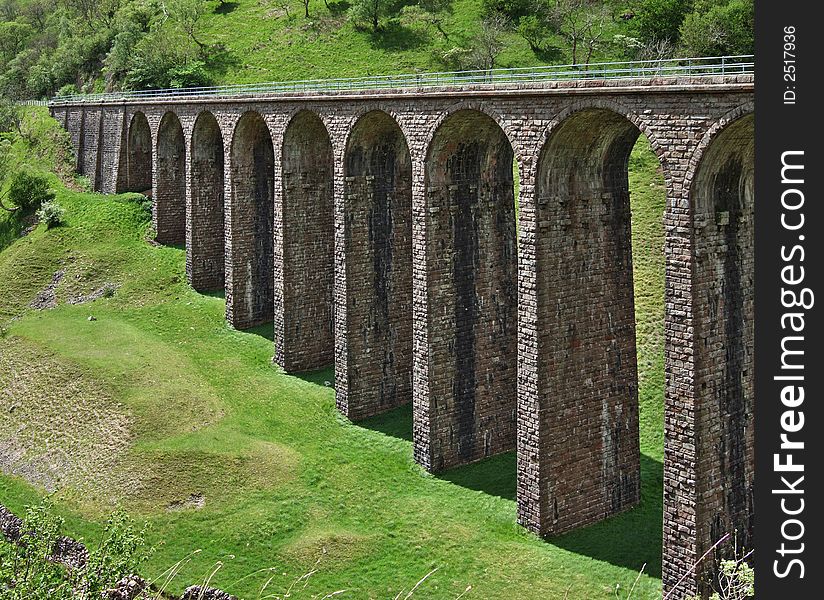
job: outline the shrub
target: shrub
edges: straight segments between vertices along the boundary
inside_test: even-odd
[[[146,526],[139,527],[124,512],[115,512],[108,520],[100,543],[88,548],[88,560],[69,569],[51,558],[58,542],[62,537],[63,519],[55,514],[51,501],[47,498],[41,505],[28,507],[20,530],[27,533],[17,543],[7,542],[0,535],[0,598],[12,600],[68,600],[76,598],[101,598],[104,590],[111,588],[124,577],[135,573],[153,551],[145,542]]]
[[[39,220],[44,223],[48,229],[62,225],[65,221],[65,211],[56,201],[52,200],[43,203],[41,207],[37,212]]]
[[[8,195],[9,200],[24,213],[31,213],[41,205],[54,199],[56,193],[50,188],[49,179],[43,174],[24,168],[12,174]]]

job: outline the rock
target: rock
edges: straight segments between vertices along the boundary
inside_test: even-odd
[[[136,600],[140,598],[148,597],[143,593],[148,591],[148,584],[142,577],[135,575],[128,575],[120,580],[114,587],[106,590],[101,593],[101,597],[105,600]]]
[[[205,587],[200,585],[194,585],[187,588],[179,600],[237,600],[236,597],[216,588]]]

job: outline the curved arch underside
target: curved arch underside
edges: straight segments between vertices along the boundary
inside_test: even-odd
[[[515,443],[517,340],[517,252],[513,182],[513,152],[505,133],[488,115],[474,110],[461,110],[450,115],[437,130],[426,157],[425,174],[429,326],[433,332],[428,349],[430,398],[437,398],[437,403],[429,406],[429,421],[417,425],[416,437],[427,437],[431,443],[428,456],[416,447],[418,461],[435,471],[514,449]]]
[[[275,279],[282,282],[282,290],[276,290],[276,360],[288,372],[314,370],[330,364],[334,361],[334,343],[332,313],[334,270],[334,165],[331,141],[325,126],[316,114],[303,110],[293,118],[286,129],[281,150],[282,198],[276,214],[276,237],[283,236],[276,250],[280,250],[275,267]]]
[[[191,285],[197,290],[202,291],[223,289],[225,282],[224,203],[224,143],[220,128],[213,114],[205,111],[198,116],[193,130],[191,146],[191,182],[190,215],[191,225],[187,233],[187,267]]]

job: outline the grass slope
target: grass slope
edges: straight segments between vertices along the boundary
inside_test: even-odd
[[[377,34],[352,22],[345,15],[350,4],[344,0],[329,3],[328,10],[322,0],[310,0],[310,19],[304,18],[302,4],[292,1],[289,17],[273,3],[256,0],[240,0],[220,6],[215,0],[198,24],[198,34],[205,43],[221,45],[225,50],[212,70],[220,83],[245,83],[406,73],[444,70],[443,54],[457,48],[470,48],[473,36],[480,30],[482,17],[482,0],[454,0],[452,13],[443,16],[442,25],[445,36],[434,27],[393,18],[385,19]],[[566,42],[558,35],[550,35],[547,41],[552,50],[536,54],[513,28],[502,36],[502,50],[495,62],[496,67],[524,67],[571,62]],[[611,43],[614,34],[630,34],[630,25],[617,16],[625,9],[621,2],[608,2],[614,15],[606,21],[602,39],[593,56],[593,61],[612,60],[618,51]],[[407,1],[397,0],[392,3],[391,17],[397,17]]]
[[[128,197],[108,197],[59,189],[58,200],[67,210],[68,224],[48,231],[41,226],[0,253],[0,321],[8,330],[0,340],[0,413],[14,416],[0,424],[0,444],[16,448],[18,473],[35,468],[55,476],[57,505],[67,518],[69,532],[93,542],[100,534],[100,520],[115,504],[152,523],[152,541],[159,547],[145,573],[157,574],[199,548],[174,582],[173,589],[204,579],[218,560],[223,564],[211,583],[246,597],[256,597],[264,581],[274,576],[267,593],[283,592],[296,577],[318,569],[297,597],[316,597],[345,588],[349,598],[391,598],[437,567],[415,596],[454,599],[471,584],[471,598],[614,598],[616,584],[627,591],[644,563],[647,567],[632,598],[660,598],[662,451],[663,183],[647,143],[640,141],[631,158],[634,257],[641,375],[643,495],[641,507],[608,521],[550,541],[541,540],[515,525],[515,465],[512,453],[435,477],[424,473],[412,460],[410,408],[354,426],[335,411],[331,369],[302,377],[288,376],[272,365],[271,332],[240,333],[225,326],[223,299],[196,293],[185,283],[183,250],[149,245],[144,238],[149,222],[143,209]],[[18,513],[45,492],[16,476],[0,476],[0,500]],[[57,293],[59,308],[36,312],[27,305],[60,268],[66,273]],[[29,415],[39,415],[52,449],[66,447],[68,455],[51,454],[25,436]],[[119,285],[114,296],[73,306],[64,301],[109,283]],[[105,465],[91,471],[82,464]]]

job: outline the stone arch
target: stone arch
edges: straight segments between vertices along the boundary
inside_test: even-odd
[[[484,102],[473,100],[459,100],[442,111],[432,123],[429,128],[429,133],[425,139],[424,155],[428,157],[433,143],[443,123],[448,120],[457,112],[468,111],[479,113],[487,117],[500,128],[509,144],[513,154],[513,158],[520,166],[522,161],[518,159],[522,156],[521,137],[510,127],[510,123],[497,111]],[[406,139],[411,139],[408,135]]]
[[[332,307],[334,275],[334,160],[331,140],[326,126],[316,113],[303,109],[293,115],[283,133],[281,151],[281,199],[276,211],[276,237],[278,241],[275,278],[283,284],[276,292],[275,330],[276,340],[276,360],[286,371],[293,372],[315,369],[331,364],[334,359],[334,347]]]
[[[412,359],[412,165],[407,141],[397,121],[385,111],[371,110],[358,118],[349,133],[344,154],[345,240],[346,254],[348,386],[345,406],[339,406],[351,419],[358,419],[380,413],[411,401]]]
[[[640,115],[621,103],[605,98],[589,98],[573,102],[555,116],[544,130],[538,145],[542,153],[549,141],[555,134],[560,126],[579,112],[601,110],[622,116],[638,130],[638,134],[645,136],[649,142],[652,150],[656,156],[661,167],[668,190],[672,180],[668,164],[667,145],[659,140],[658,131],[654,128]],[[540,160],[532,162],[531,167],[536,177]]]
[[[427,279],[427,301],[428,352],[415,355],[428,364],[415,366],[416,373],[428,373],[428,391],[415,397],[430,405],[415,405],[415,458],[426,467],[437,471],[515,448],[517,324],[517,252],[513,180],[513,149],[505,132],[490,115],[474,109],[455,110],[441,121],[427,150],[424,175],[426,246],[413,252],[426,254],[423,261]]]
[[[125,137],[125,151],[121,151],[117,192],[138,192],[150,195],[152,187],[152,133],[145,113],[137,111],[132,116]]]
[[[186,238],[186,227],[185,223],[186,213],[186,144],[183,129],[179,119],[175,113],[169,111],[162,116],[157,134],[157,154],[156,183],[154,203],[154,219],[158,243],[172,245],[184,245]]]
[[[703,139],[692,162],[689,197],[692,214],[693,257],[692,278],[692,308],[694,375],[695,490],[690,497],[694,504],[694,555],[699,558],[726,534],[734,535],[737,548],[753,548],[754,403],[754,113],[742,106],[711,129]],[[706,593],[722,558],[731,558],[735,545],[731,542],[715,549],[714,558],[701,564],[696,579],[697,592]],[[674,559],[683,548],[683,540],[664,538],[665,586],[671,586],[682,573],[675,571],[678,564]],[[677,440],[667,440],[667,456],[671,459],[680,449]],[[671,494],[669,502],[678,503],[678,496]],[[671,394],[667,401],[679,399]]]
[[[187,251],[187,268],[191,285],[200,291],[223,289],[225,282],[224,189],[224,161],[225,153],[223,135],[215,116],[209,111],[203,111],[197,116],[192,132],[190,153],[191,165],[189,221]]]
[[[241,329],[273,321],[274,314],[273,293],[274,284],[273,244],[274,148],[269,130],[262,116],[254,111],[247,111],[240,118],[234,128],[230,153],[230,217],[228,225],[226,297],[227,295],[227,317],[234,327]]]
[[[588,524],[636,505],[640,499],[639,413],[628,169],[629,155],[640,133],[637,123],[609,107],[577,105],[568,110],[549,130],[536,165],[534,265],[536,296],[534,343],[537,350],[537,388],[519,397],[519,433],[518,506],[520,523],[541,534],[557,534]],[[582,422],[587,424],[586,435],[571,435]]]

